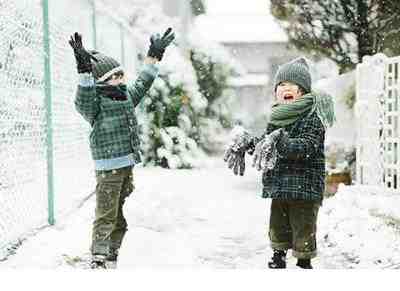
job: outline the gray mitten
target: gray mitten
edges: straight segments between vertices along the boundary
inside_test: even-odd
[[[228,167],[233,170],[235,175],[239,174],[243,177],[245,170],[245,153],[254,138],[250,134],[245,131],[241,133],[236,135],[233,140],[231,144],[230,144],[225,152],[224,157],[224,161],[228,163]]]
[[[258,171],[263,170],[261,171],[266,171],[270,170],[274,168],[277,160],[278,154],[277,147],[284,146],[288,138],[287,133],[281,128],[280,128],[265,136],[262,140],[258,142],[255,148],[253,161],[253,165]]]

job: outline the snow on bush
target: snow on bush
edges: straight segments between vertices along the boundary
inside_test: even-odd
[[[187,37],[190,52],[186,55],[177,45],[182,42],[180,35],[180,24],[177,19],[171,18],[163,14],[160,0],[149,3],[145,1],[136,1],[132,3],[123,0],[119,0],[112,5],[119,8],[131,26],[140,59],[144,57],[148,48],[150,35],[154,33],[163,33],[168,27],[172,27],[176,34],[176,39],[173,45],[167,48],[165,55],[159,65],[160,69],[159,76],[143,101],[138,111],[141,128],[142,150],[144,158],[144,164],[152,164],[172,168],[190,168],[198,166],[202,156],[202,150],[209,152],[214,152],[223,145],[224,128],[229,127],[231,123],[230,112],[227,101],[232,95],[228,90],[226,80],[233,74],[237,74],[240,70],[239,66],[222,47],[214,43],[202,39],[196,31],[192,31]]]

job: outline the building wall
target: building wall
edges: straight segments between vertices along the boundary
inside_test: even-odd
[[[270,80],[263,83],[243,85],[243,81],[240,86],[233,86],[235,91],[237,100],[234,107],[234,114],[236,121],[241,123],[256,133],[261,133],[265,128],[266,122],[269,115],[273,94],[272,95],[273,78],[277,70],[279,65],[288,61],[297,56],[295,51],[287,49],[287,43],[283,42],[228,42],[223,44],[230,52],[243,66],[249,74],[256,75],[267,75],[265,79]]]
[[[180,2],[184,0],[161,0],[162,2],[163,10],[165,14],[172,17],[176,17],[179,16],[180,12]]]
[[[271,95],[266,92],[266,86],[241,86],[234,88],[235,92],[235,101],[233,107],[234,113],[233,111],[234,120],[236,124],[242,124],[252,132],[256,134],[261,134],[264,129],[265,129],[267,117],[269,112],[269,106],[271,98]]]
[[[295,52],[287,48],[287,43],[281,42],[255,42],[251,43],[241,42],[222,43],[240,63],[247,69],[249,73],[253,73],[274,74],[279,64],[280,64],[289,60],[295,56]]]

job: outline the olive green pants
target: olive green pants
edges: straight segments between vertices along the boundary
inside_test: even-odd
[[[116,258],[124,236],[127,230],[127,223],[123,214],[123,206],[126,199],[134,189],[132,167],[130,166],[118,169],[103,171],[96,171],[96,178],[97,182],[96,191],[96,202],[95,219],[93,223],[92,238],[92,245],[91,250],[92,254],[98,254],[105,255],[111,259]]]
[[[317,217],[319,208],[321,205],[321,201],[299,200],[288,200],[272,199],[271,208],[269,228],[269,236],[272,248],[278,250],[284,250],[293,249],[292,255],[299,259],[309,259],[314,258],[317,254],[316,236],[317,226]]]

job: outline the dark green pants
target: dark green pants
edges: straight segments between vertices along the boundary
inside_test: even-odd
[[[269,236],[272,249],[283,250],[293,249],[293,256],[300,259],[310,259],[315,257],[317,253],[316,239],[317,221],[318,210],[321,205],[321,201],[299,200],[287,200],[273,199],[271,205],[269,232]]]
[[[92,254],[98,254],[105,255],[109,257],[115,257],[118,253],[120,247],[124,236],[127,230],[127,223],[123,214],[123,207],[125,200],[132,192],[134,188],[133,179],[132,166],[106,171],[96,171],[96,178],[97,182],[96,191],[96,202],[95,219],[93,224],[92,239],[92,246],[91,248]]]

